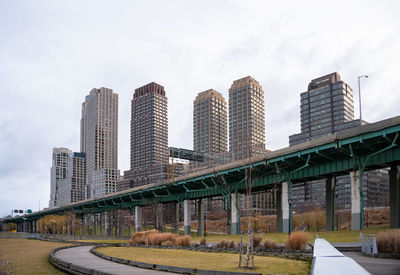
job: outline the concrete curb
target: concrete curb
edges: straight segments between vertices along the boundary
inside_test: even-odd
[[[261,273],[257,273],[235,272],[220,271],[206,270],[200,270],[193,268],[188,268],[172,266],[154,264],[128,260],[109,256],[103,254],[97,251],[96,248],[101,247],[106,247],[104,245],[100,246],[97,246],[91,249],[90,252],[95,255],[104,259],[123,264],[149,269],[155,269],[155,270],[186,274],[221,275],[262,275]]]

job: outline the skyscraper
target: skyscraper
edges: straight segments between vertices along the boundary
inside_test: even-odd
[[[206,154],[205,163],[194,163],[195,166],[208,167],[220,164],[218,161],[216,154],[224,152],[227,152],[227,108],[225,99],[220,93],[210,88],[209,90],[199,93],[193,104],[193,145],[194,151],[201,152]]]
[[[96,197],[111,193],[116,191],[116,183],[119,177],[118,162],[118,94],[113,93],[112,89],[102,88],[98,89],[92,89],[82,105],[81,134],[81,148],[82,152],[86,153],[86,173],[88,189],[88,197]]]
[[[264,92],[261,86],[256,80],[249,76],[242,78],[234,81],[229,91],[229,146],[234,160],[244,159],[261,152],[265,150],[265,124],[264,101]]]
[[[124,178],[132,181],[132,186],[137,186],[152,183],[166,179],[166,168],[169,160],[168,135],[167,98],[164,89],[164,87],[154,82],[152,82],[135,90],[131,104],[131,128],[130,171],[125,171]]]
[[[266,152],[265,147],[265,123],[264,100],[264,92],[261,85],[253,78],[249,76],[234,81],[229,90],[229,145],[233,160],[239,160],[248,158],[255,155],[261,154]],[[248,196],[246,199],[243,197],[241,202],[244,213],[251,214],[254,210],[263,211],[269,206],[272,199],[272,193],[261,193]]]
[[[60,186],[59,185],[60,181],[61,181],[67,177],[67,169],[69,157],[72,151],[67,148],[61,148],[53,148],[52,159],[52,166],[50,170],[51,185],[49,207],[54,207],[59,206],[58,199]]]
[[[80,153],[74,152],[69,156],[67,168],[67,177],[59,182],[59,191],[58,204],[59,206],[66,205],[71,203],[80,201],[85,199],[86,183],[86,158],[85,153]]]
[[[301,105],[300,103],[301,133],[289,136],[289,146],[318,138],[361,125],[360,119],[354,120],[354,109],[353,92],[350,86],[341,80],[341,76],[336,72],[314,79],[309,83],[307,91],[300,94]],[[364,173],[363,178],[363,190],[366,206],[382,206],[389,200],[384,197],[389,188],[387,175],[387,171],[383,170],[377,170]],[[292,194],[293,200],[293,205],[295,209],[318,205],[325,206],[325,181],[318,180],[305,183],[298,186],[294,185]],[[336,179],[336,205],[340,208],[351,208],[350,184],[350,180],[349,176],[338,176]]]
[[[301,103],[300,107],[301,129],[301,133],[295,135],[289,136],[289,146],[324,136],[346,129],[360,125],[360,120],[354,120],[354,109],[353,92],[350,86],[341,80],[341,76],[336,72],[314,79],[309,83],[307,91],[300,94]]]

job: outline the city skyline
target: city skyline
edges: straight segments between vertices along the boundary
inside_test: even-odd
[[[0,47],[0,53],[8,53],[1,58],[0,78],[3,83],[1,109],[1,167],[0,185],[3,190],[0,200],[0,216],[9,213],[12,208],[37,210],[39,205],[46,206],[49,196],[49,171],[52,148],[62,146],[79,152],[79,123],[81,98],[94,87],[110,87],[120,96],[119,135],[119,170],[129,170],[130,97],[133,89],[151,81],[160,83],[167,88],[169,100],[169,145],[192,149],[192,103],[196,94],[212,87],[228,99],[228,90],[232,80],[250,75],[259,81],[265,93],[266,148],[273,150],[288,146],[288,135],[300,132],[299,113],[300,108],[299,95],[306,90],[309,80],[335,71],[339,72],[354,91],[355,117],[359,118],[357,76],[366,74],[370,77],[361,81],[363,119],[372,122],[398,115],[396,104],[400,99],[398,71],[400,60],[399,26],[395,12],[399,7],[399,3],[386,1],[381,3],[339,2],[335,6],[329,5],[331,15],[313,11],[327,9],[326,4],[316,2],[312,6],[292,2],[289,8],[281,5],[273,6],[256,2],[252,5],[221,1],[210,9],[207,4],[192,2],[175,10],[176,5],[157,2],[141,5],[123,5],[118,1],[114,6],[100,1],[84,3],[76,10],[77,2],[67,4],[61,8],[59,4],[44,1],[22,3],[4,2],[0,4],[0,29],[4,42]],[[88,13],[109,16],[107,23],[89,20]],[[144,15],[154,11],[154,20],[143,25]],[[237,19],[246,14],[253,14],[246,22]],[[206,40],[212,42],[210,46],[203,45]],[[24,195],[20,190],[33,190]]]

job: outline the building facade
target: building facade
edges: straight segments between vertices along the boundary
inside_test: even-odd
[[[88,190],[87,197],[92,198],[102,196],[116,191],[116,183],[119,178],[118,161],[118,95],[110,89],[101,87],[100,89],[93,88],[82,105],[81,132],[81,151],[86,154],[86,173]]]
[[[233,161],[246,159],[252,156],[266,153],[265,144],[265,119],[264,92],[261,85],[253,78],[249,76],[234,81],[229,90],[229,147]],[[239,198],[243,215],[249,215],[255,212],[264,213],[268,211],[267,208],[271,201],[266,192],[261,193]]]
[[[50,177],[51,181],[50,186],[50,197],[49,206],[50,208],[55,207],[60,205],[58,200],[59,196],[60,182],[61,181],[67,178],[68,172],[67,170],[69,158],[71,152],[68,148],[64,148],[60,147],[61,148],[53,148],[52,157],[52,166],[50,170]]]
[[[205,154],[205,163],[193,162],[194,168],[208,168],[220,164],[217,158],[219,153],[227,153],[227,104],[222,94],[210,88],[209,90],[199,93],[193,103],[193,150]]]
[[[238,160],[245,159],[261,151],[265,150],[265,122],[264,99],[264,92],[261,85],[254,79],[249,76],[234,81],[229,90],[229,147],[233,157],[233,160]]]
[[[168,120],[167,99],[164,87],[154,82],[152,82],[135,90],[131,104],[131,125],[130,170],[124,172],[124,181],[129,180],[133,181],[128,185],[133,187],[153,183],[159,181],[165,181],[167,174],[167,167],[169,160],[168,137]]]
[[[353,92],[350,86],[341,80],[341,76],[336,72],[312,80],[308,86],[308,90],[300,94],[300,109],[301,133],[289,136],[289,144],[290,146],[322,137],[344,130],[362,125],[360,120],[354,120],[354,107]],[[300,210],[314,207],[315,206],[325,206],[325,180],[319,180],[302,183],[293,186],[292,196],[294,209]],[[388,181],[388,176],[386,170],[378,170],[364,173],[363,178],[363,189],[365,200],[365,206],[369,207],[378,206],[384,206],[384,201],[388,201],[385,197],[389,188]],[[336,179],[336,206],[340,209],[347,209],[351,207],[350,184],[350,176],[338,176]],[[362,124],[366,124],[363,120]]]
[[[85,199],[86,183],[86,158],[85,153],[79,153],[75,152],[70,155],[68,162],[67,169],[67,177],[60,182],[59,191],[59,206],[66,205],[75,202],[81,201]]]

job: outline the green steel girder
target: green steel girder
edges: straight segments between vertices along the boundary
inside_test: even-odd
[[[392,163],[400,161],[399,141],[395,137],[400,131],[400,125],[395,125],[384,129],[350,137],[294,152],[244,165],[239,166],[176,182],[171,185],[158,185],[150,188],[133,191],[80,202],[65,206],[29,214],[23,217],[27,220],[35,220],[46,215],[58,215],[70,212],[79,213],[100,212],[125,207],[131,208],[138,205],[147,205],[156,201],[163,203],[175,201],[180,202],[184,200],[218,196],[227,192],[244,192],[247,183],[244,179],[246,175],[246,169],[252,168],[253,179],[252,188],[257,191],[267,190],[272,188],[276,183],[285,181],[289,175],[291,181],[303,181],[325,177],[329,175],[343,175],[353,170],[363,168],[367,170],[384,166],[388,166]],[[4,222],[21,222],[22,218],[18,217],[13,219],[5,219]],[[223,176],[226,183],[218,183]]]

